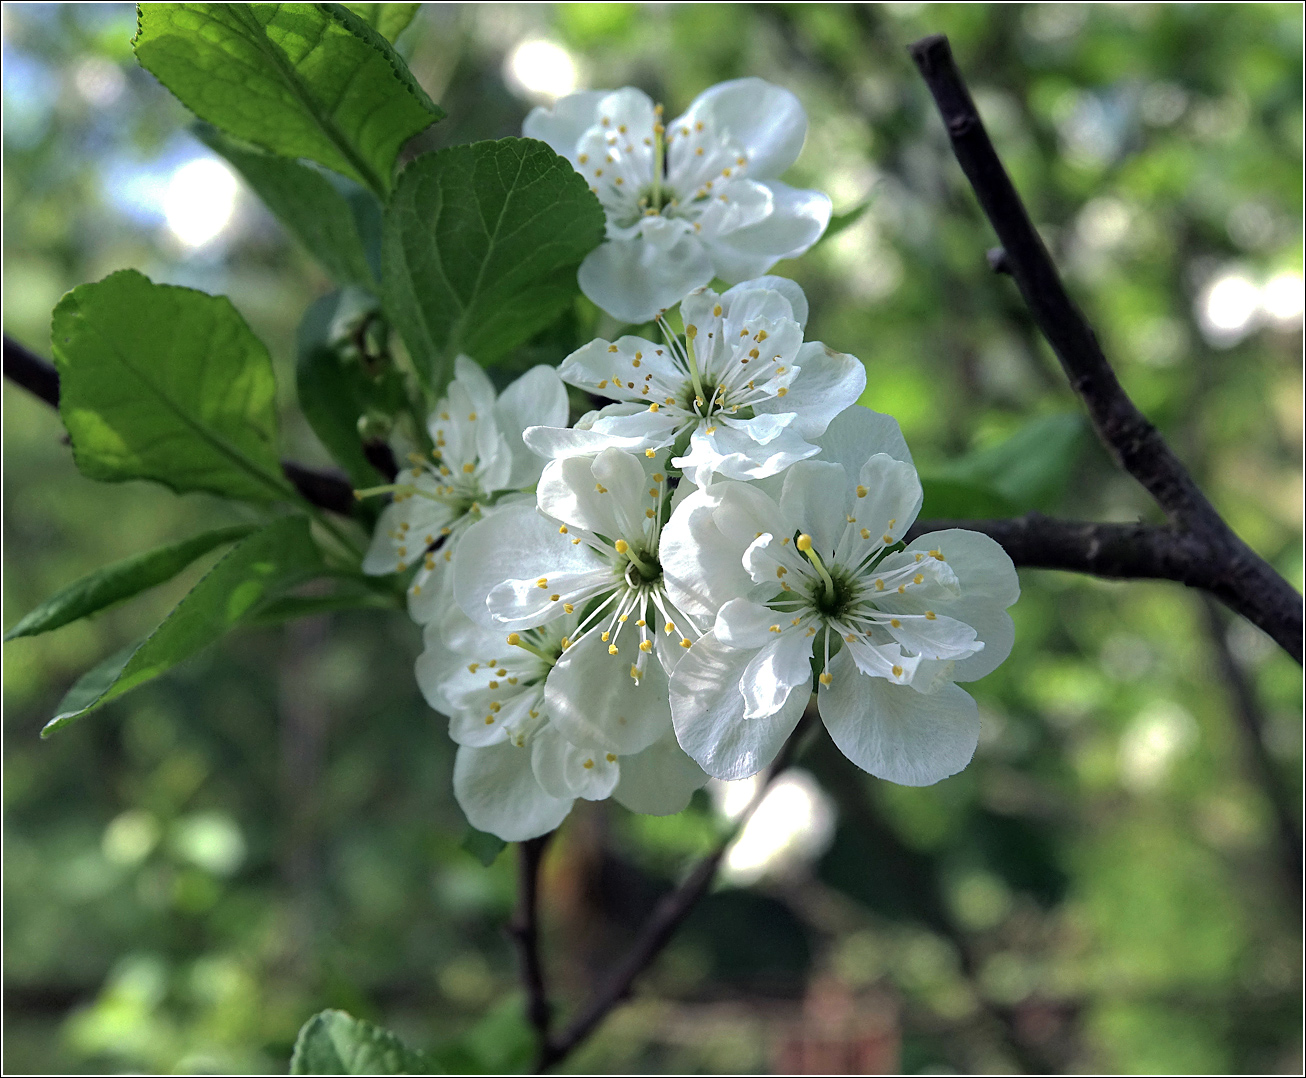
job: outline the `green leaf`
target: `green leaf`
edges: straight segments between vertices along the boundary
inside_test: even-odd
[[[393,1033],[337,1010],[328,1010],[315,1015],[301,1029],[295,1044],[290,1066],[291,1075],[387,1075],[444,1073],[433,1067],[433,1061],[425,1054],[409,1048]]]
[[[430,99],[386,38],[351,11],[338,4],[211,4],[141,4],[134,46],[138,60],[199,117],[234,136],[289,158],[307,157],[362,183],[382,197],[389,191],[396,157],[405,142],[445,114]]]
[[[338,343],[350,327],[359,325],[376,310],[376,301],[354,288],[324,295],[309,307],[297,331],[296,383],[300,407],[315,433],[357,488],[370,486],[386,481],[366,459],[358,427],[359,418],[372,409],[391,416],[406,406],[402,376],[389,364],[373,376],[364,369],[361,357],[343,355]]]
[[[485,867],[491,866],[508,843],[497,836],[477,830],[469,825],[460,844],[462,848],[474,857]]]
[[[576,269],[583,258],[603,239],[604,214],[598,201],[572,166],[543,143],[531,139],[509,138],[454,147],[420,157],[404,168],[387,209],[383,245],[383,290],[387,308],[417,366],[438,390],[450,376],[454,355],[463,351],[486,365],[551,322],[577,294]]]
[[[321,570],[321,558],[310,534],[307,517],[293,516],[278,520],[244,539],[221,559],[180,602],[156,630],[119,663],[119,655],[100,664],[72,688],[42,732],[43,737],[163,673],[198,652],[244,620],[261,603]]]
[[[271,154],[233,140],[211,125],[200,123],[192,125],[192,131],[212,149],[230,161],[268,208],[336,281],[342,284],[354,283],[376,291],[377,287],[355,216],[355,206],[364,209],[368,200],[374,205],[373,213],[379,216],[380,208],[374,196],[350,181],[308,164]]]
[[[1072,470],[1086,441],[1087,427],[1084,417],[1076,412],[1043,416],[1030,421],[1001,443],[969,454],[933,472],[935,477],[987,488],[1010,503],[1016,512],[1051,509],[1069,482]]]
[[[343,5],[353,12],[390,42],[394,43],[411,22],[420,7],[419,3],[353,3]]]
[[[867,212],[873,200],[869,197],[856,207],[844,213],[832,216],[824,232],[818,242],[823,242],[832,238],[857,222]]]
[[[274,374],[268,351],[227,299],[180,287],[157,285],[133,270],[124,270],[65,294],[53,312],[52,350],[60,378],[60,410],[79,470],[101,482],[151,478],[181,492],[201,490],[256,502],[295,497],[278,464]]]
[[[169,580],[196,559],[216,547],[242,538],[255,530],[254,525],[236,525],[210,531],[115,563],[82,578],[58,592],[24,617],[3,636],[6,641],[49,631],[89,615]]]
[[[1010,517],[1018,514],[1018,508],[997,492],[986,486],[965,481],[922,474],[921,479],[924,495],[923,505],[919,515],[921,519],[976,519]]]
[[[371,589],[359,588],[326,595],[289,595],[275,598],[262,605],[246,619],[246,624],[253,626],[270,626],[305,617],[345,611],[364,609],[382,609],[393,610],[402,607],[402,599],[396,595],[387,596]]]

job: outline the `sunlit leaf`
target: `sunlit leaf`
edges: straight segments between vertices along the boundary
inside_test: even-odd
[[[462,351],[487,364],[552,321],[577,293],[576,271],[580,262],[603,238],[604,218],[600,204],[571,165],[541,141],[508,138],[455,147],[419,157],[402,172],[385,217],[383,286],[387,310],[401,332],[419,370],[439,389],[450,375],[454,356]]]
[[[383,196],[389,190],[395,160],[404,142],[443,116],[443,111],[433,103],[383,35],[340,4],[211,4],[141,4],[135,46],[137,59],[200,118],[237,137],[289,158],[307,157],[352,178]]]
[[[160,626],[120,663],[108,659],[75,684],[41,733],[43,737],[161,674],[203,649],[243,621],[258,605],[318,571],[323,563],[309,533],[307,517],[286,517],[245,538],[216,564],[170,613]]]
[[[253,525],[236,525],[214,530],[128,558],[98,570],[65,587],[30,612],[3,636],[5,640],[47,632],[94,613],[170,579],[198,558],[218,546],[243,538],[255,529]]]
[[[315,1015],[300,1029],[289,1068],[292,1075],[385,1075],[442,1073],[425,1054],[409,1048],[393,1033],[337,1010],[328,1010]]]
[[[53,310],[52,349],[60,377],[60,410],[79,470],[101,482],[151,478],[179,492],[200,490],[261,503],[293,496],[278,467],[274,374],[267,350],[227,299],[185,288],[155,284],[134,270],[123,270],[69,292]]]
[[[393,44],[412,21],[421,5],[417,3],[353,3],[344,5]]]

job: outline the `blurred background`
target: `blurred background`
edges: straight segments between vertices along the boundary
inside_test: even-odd
[[[997,146],[1130,394],[1173,444],[1240,535],[1302,587],[1302,8],[1298,5],[910,5],[426,4],[398,43],[424,87],[449,113],[412,151],[517,133],[528,108],[579,88],[639,85],[675,114],[713,82],[755,74],[793,89],[811,117],[807,146],[788,180],[832,194],[837,225],[807,257],[778,267],[808,289],[812,336],[865,360],[868,405],[897,416],[929,484],[924,516],[1042,511],[1098,520],[1158,519],[1146,494],[1107,460],[1007,278],[990,274],[983,253],[993,243],[904,46],[929,32],[947,32]],[[818,737],[733,848],[724,877],[621,1011],[562,1069],[605,1072],[1301,1072],[1301,670],[1265,636],[1175,584],[1115,582],[1024,571],[1010,661],[974,688],[985,724],[974,764],[939,786],[913,790],[869,779]],[[461,847],[466,826],[451,794],[452,746],[412,680],[420,633],[401,613],[359,612],[241,633],[45,743],[36,735],[69,684],[101,658],[147,633],[197,578],[203,565],[125,607],[4,648],[4,1070],[30,1073],[283,1071],[299,1024],[328,1005],[392,1026],[418,1046],[457,1036],[486,1071],[518,1065],[523,1034],[511,951],[501,929],[513,901],[513,850],[487,868]],[[67,289],[121,267],[230,296],[278,361],[289,454],[316,464],[327,459],[293,409],[293,337],[303,310],[332,286],[227,167],[187,132],[188,113],[133,61],[131,4],[3,5],[4,331],[48,356],[50,309]],[[7,383],[4,390],[4,626],[78,575],[233,517],[230,506],[144,484],[96,485],[76,473],[53,411]],[[738,784],[705,790],[684,814],[659,820],[581,801],[549,853],[544,895],[546,955],[559,999],[577,1003],[656,900],[715,839],[748,792]],[[558,362],[575,343],[559,330],[517,358]]]

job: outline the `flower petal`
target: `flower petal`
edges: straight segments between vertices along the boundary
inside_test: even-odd
[[[795,430],[808,440],[816,439],[825,432],[833,419],[840,413],[854,405],[866,388],[866,371],[862,362],[852,355],[835,352],[820,342],[807,342],[799,349],[795,362],[800,369],[798,375],[790,384],[785,397],[762,400],[754,407],[758,413],[791,412],[796,414]]]
[[[888,546],[899,540],[911,526],[920,510],[923,494],[919,478],[913,466],[881,452],[870,457],[860,469],[853,512],[859,524]]]
[[[584,133],[598,122],[599,105],[611,91],[597,90],[579,92],[562,97],[549,107],[538,106],[529,113],[523,124],[523,136],[545,142],[556,152],[576,165],[577,146]]]
[[[679,746],[674,737],[665,737],[638,754],[622,757],[620,761],[621,777],[611,796],[631,811],[652,815],[668,815],[680,812],[688,805],[694,791],[706,783],[708,776]]]
[[[761,479],[778,474],[797,462],[815,455],[819,450],[786,424],[783,428],[765,421],[752,427],[756,420],[744,421],[723,419],[718,422],[698,425],[691,434],[689,452],[672,460],[673,465],[681,468],[700,487],[708,485],[713,475],[739,480]],[[753,436],[755,429],[758,434],[772,436],[764,443]]]
[[[808,701],[810,694],[796,691],[790,693],[785,704],[774,714],[764,718],[744,719],[745,701],[740,686],[744,673],[756,652],[726,648],[710,632],[694,644],[677,668],[671,683],[671,706],[677,739],[683,750],[711,775],[727,780],[747,777],[762,770],[772,761],[797,724]]]
[[[743,598],[727,601],[718,612],[713,630],[717,640],[727,647],[739,649],[755,649],[764,647],[774,641],[776,633],[789,622],[789,618],[759,604]]]
[[[485,604],[490,592],[507,578],[509,573],[547,577],[551,574],[591,570],[603,566],[600,560],[585,544],[575,545],[558,531],[558,524],[545,517],[529,504],[516,504],[491,514],[467,530],[458,545],[452,563],[455,600],[464,613],[476,624],[496,632],[504,631],[501,623],[492,618]]]
[[[896,460],[912,463],[912,458],[897,422],[894,418],[861,405],[853,405],[834,417],[824,433],[812,439],[821,447],[819,459],[841,464],[847,473],[849,489],[855,488],[861,468],[869,457],[877,453],[884,453]]]
[[[784,707],[793,693],[801,688],[800,696],[806,701],[811,692],[811,670],[812,640],[802,628],[786,625],[777,638],[757,652],[744,671],[740,687],[746,702],[744,719],[751,722],[774,715]]]
[[[622,768],[615,753],[595,748],[581,748],[572,744],[550,725],[541,730],[532,741],[531,762],[537,781],[550,795],[560,798],[579,797],[594,801],[607,799],[617,784]]]
[[[523,434],[526,429],[535,426],[561,428],[567,425],[569,413],[567,392],[557,370],[547,365],[539,365],[526,372],[506,388],[495,404],[494,410],[498,425],[511,454],[512,465],[504,489],[520,489],[536,485],[544,462],[524,443]]]
[[[585,257],[578,274],[579,285],[585,296],[617,320],[633,324],[647,322],[660,312],[674,305],[689,292],[710,282],[713,276],[712,260],[698,239],[686,232],[665,248],[643,239],[613,240],[604,243]]]
[[[833,554],[846,528],[847,500],[845,472],[840,465],[817,460],[798,462],[786,471],[779,504],[786,516],[795,521],[798,528],[810,535],[816,552],[828,560]]]
[[[487,747],[460,746],[456,755],[454,771],[454,792],[459,804],[471,825],[479,830],[494,834],[506,841],[521,841],[548,833],[560,825],[571,809],[572,800],[553,798],[541,788],[531,768],[530,750],[505,742]]]
[[[934,694],[922,694],[905,685],[894,685],[881,678],[862,675],[845,649],[830,662],[831,683],[819,689],[819,707],[822,718],[835,744],[854,764],[873,775],[906,786],[928,786],[962,770],[970,762],[977,744],[980,724],[975,700],[954,685],[944,684]]]
[[[669,125],[669,130],[692,125],[700,119],[709,122],[747,155],[747,173],[757,177],[778,176],[796,160],[802,148],[807,128],[807,116],[797,97],[784,88],[755,77],[749,77],[722,82],[711,87],[698,96],[684,115]]]
[[[648,661],[639,681],[629,675],[632,664],[625,647],[619,655],[611,655],[597,631],[591,631],[566,650],[546,680],[545,691],[546,706],[552,722],[568,740],[581,745],[605,745],[621,755],[638,752],[666,734],[670,721],[666,675],[659,662]],[[633,643],[629,647],[630,656],[640,654]]]
[[[829,223],[832,208],[829,197],[819,191],[796,189],[775,180],[768,180],[765,184],[772,192],[772,213],[764,220],[732,232],[718,235],[705,243],[716,274],[727,281],[737,282],[762,276],[778,261],[803,255],[820,237]]]
[[[674,385],[678,390],[684,376],[665,347],[637,336],[626,335],[613,342],[598,338],[570,354],[557,371],[563,381],[593,393],[613,399],[648,404],[647,397],[640,392],[646,375],[651,374],[659,384]],[[659,394],[652,399],[661,399]]]

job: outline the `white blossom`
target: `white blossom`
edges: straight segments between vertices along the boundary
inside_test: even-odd
[[[1018,598],[1018,581],[1010,560],[998,544],[980,533],[958,530],[933,533],[901,546],[921,506],[921,486],[893,421],[857,406],[832,422],[819,458],[786,469],[776,498],[756,484],[722,481],[687,496],[670,520],[661,546],[668,595],[683,609],[714,625],[674,671],[671,689],[674,723],[681,746],[708,772],[720,778],[743,778],[767,765],[794,728],[810,696],[814,661],[819,672],[818,710],[833,740],[854,763],[878,777],[908,785],[928,785],[964,768],[975,750],[979,725],[975,702],[953,682],[974,680],[993,670],[1009,653],[1014,633],[1006,608]]]
[[[811,440],[823,434],[832,418],[855,402],[866,386],[866,371],[859,360],[802,338],[808,303],[799,285],[783,278],[765,277],[736,285],[721,296],[706,287],[685,297],[679,308],[686,332],[682,341],[662,322],[663,344],[625,335],[614,343],[600,338],[569,355],[558,372],[565,382],[617,402],[586,418],[587,431],[533,428],[526,433],[527,444],[545,456],[558,456],[589,448],[603,434],[609,444],[627,449],[676,447],[684,452],[670,461],[700,487],[708,484],[714,474],[741,480],[766,478],[819,451]]]
[[[454,794],[472,826],[512,842],[543,835],[560,825],[576,799],[601,800],[610,796],[633,811],[661,815],[681,811],[708,776],[679,749],[668,723],[665,737],[636,753],[621,757],[610,745],[572,743],[551,723],[545,685],[563,651],[562,640],[577,629],[574,614],[541,627],[504,634],[478,627],[454,608],[450,616],[425,627],[425,649],[415,665],[418,684],[430,705],[450,718],[449,735],[459,745],[454,766]]]
[[[410,615],[423,624],[452,605],[448,568],[461,537],[472,523],[516,500],[530,502],[531,495],[515,493],[529,490],[538,480],[544,462],[524,445],[522,431],[537,424],[563,426],[568,420],[567,392],[554,368],[542,365],[531,369],[497,395],[486,373],[466,356],[456,358],[454,379],[426,423],[433,447],[430,458],[411,453],[395,484],[375,490],[392,492],[392,501],[379,517],[362,569],[369,574],[382,575],[419,567],[407,593]]]
[[[546,684],[546,699],[553,724],[575,745],[604,744],[621,754],[637,753],[671,732],[667,676],[700,635],[700,628],[667,598],[659,558],[660,534],[672,501],[664,456],[650,449],[637,454],[610,448],[597,453],[556,459],[546,464],[538,486],[538,508],[516,504],[470,528],[454,559],[455,596],[464,613],[485,628],[508,630],[547,625],[574,614],[579,623],[560,641],[564,651]]]
[[[808,124],[802,106],[791,92],[754,77],[721,83],[700,94],[681,117],[664,126],[661,107],[636,88],[584,92],[563,97],[551,107],[532,109],[523,126],[523,135],[542,140],[571,162],[601,201],[606,215],[606,240],[582,262],[578,280],[585,295],[615,318],[632,323],[644,322],[716,276],[733,283],[763,275],[780,259],[800,256],[822,235],[830,219],[831,200],[820,192],[795,189],[775,179],[799,157]]]

